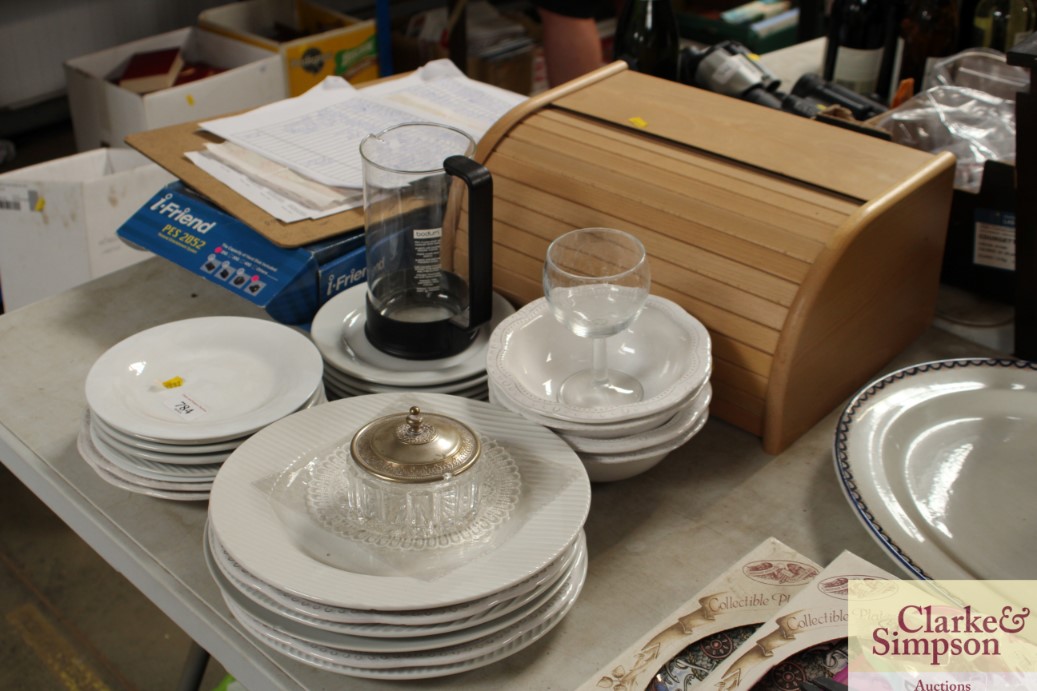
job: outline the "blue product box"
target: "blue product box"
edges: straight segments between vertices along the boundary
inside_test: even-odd
[[[300,248],[279,247],[236,218],[220,210],[180,182],[174,182],[161,189],[116,231],[123,241],[154,253],[229,290],[264,309],[279,322],[295,325],[307,325],[320,306],[336,293],[366,279],[364,237],[362,228]]]
[[[319,270],[320,304],[326,302],[335,295],[355,285],[366,281],[366,253],[364,245],[360,243],[358,247],[337,258],[320,265]]]

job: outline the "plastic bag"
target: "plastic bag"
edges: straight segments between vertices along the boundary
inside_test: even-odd
[[[889,132],[894,142],[932,153],[949,151],[957,157],[954,187],[974,194],[979,192],[984,164],[988,159],[1014,164],[1016,139],[1015,104],[1013,100],[1006,99],[972,88],[948,85],[937,85],[915,96],[872,122],[876,126]]]
[[[1024,68],[1007,64],[1005,54],[993,49],[985,48],[973,48],[937,61],[927,73],[923,90],[938,86],[955,86],[976,89],[1007,100],[1015,100],[1017,92],[1029,90],[1029,71]]]
[[[993,160],[1014,165],[1016,136],[1014,95],[1029,88],[1029,70],[1006,64],[1004,54],[993,49],[973,48],[937,61],[927,72],[923,91],[870,123],[890,133],[894,142],[932,153],[949,151],[957,157],[954,188],[971,193],[979,193],[985,161]]]

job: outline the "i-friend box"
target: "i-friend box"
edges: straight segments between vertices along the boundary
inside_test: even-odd
[[[366,259],[363,230],[354,230],[324,241],[297,248],[279,247],[236,218],[222,211],[179,181],[162,188],[117,230],[118,237],[131,245],[147,250],[219,285],[266,310],[278,322],[295,325],[307,325],[321,305],[334,295],[366,279]]]

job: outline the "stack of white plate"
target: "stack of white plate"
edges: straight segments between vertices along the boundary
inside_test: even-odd
[[[486,403],[449,395],[407,393],[352,397],[296,413],[260,431],[236,450],[219,471],[209,504],[209,529],[205,548],[210,568],[231,613],[243,629],[265,645],[314,667],[350,676],[381,679],[412,679],[444,676],[484,666],[520,650],[549,632],[573,606],[586,578],[587,556],[583,527],[590,505],[590,482],[576,454],[552,432]],[[350,533],[325,520],[327,507],[319,496],[325,483],[316,481],[299,497],[301,512],[295,520],[285,519],[270,488],[288,467],[318,467],[323,457],[336,458],[357,430],[381,412],[411,406],[459,420],[477,432],[484,446],[497,451],[476,461],[509,470],[488,472],[473,525],[489,526],[478,541],[465,539],[463,530],[420,547],[348,542]],[[329,555],[326,549],[306,549],[308,540],[314,545],[342,544],[342,554]]]
[[[703,325],[674,302],[650,295],[642,312],[627,330],[607,339],[608,366],[638,378],[644,389],[644,397],[636,403],[598,407],[575,407],[557,400],[559,387],[572,373],[591,367],[591,340],[577,337],[553,317],[545,299],[537,299],[503,321],[491,335],[487,353],[490,401],[557,432],[580,456],[592,481],[616,481],[647,471],[699,432],[706,422],[712,391],[709,381],[712,365],[710,336]]]
[[[325,385],[330,399],[367,394],[413,390],[431,393],[445,393],[481,400],[487,399],[487,378],[485,368],[486,347],[491,330],[505,318],[514,313],[514,308],[500,295],[494,294],[491,321],[485,325],[467,349],[453,357],[431,360],[412,360],[393,356],[381,351],[371,344],[365,334],[367,284],[358,284],[337,295],[323,305],[314,318],[311,327],[311,336],[325,361]]]
[[[138,333],[113,346],[96,361],[87,376],[85,390],[88,407],[77,441],[81,455],[104,480],[124,489],[161,498],[189,501],[207,499],[218,469],[233,451],[257,430],[293,412],[325,402],[320,354],[309,340],[298,331],[270,321],[238,317],[206,317],[168,323]]]

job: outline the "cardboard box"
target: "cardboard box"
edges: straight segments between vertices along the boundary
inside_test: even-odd
[[[257,107],[285,97],[283,70],[280,59],[261,48],[201,29],[188,27],[133,42],[67,61],[65,67],[69,99],[77,148],[83,150],[107,146],[125,147],[124,137],[132,133]],[[119,87],[109,79],[117,75],[133,54],[180,45],[186,62],[200,61],[226,69],[222,72],[206,78],[143,95]]]
[[[468,55],[466,73],[471,78],[521,94],[530,94],[533,88],[534,50],[531,45],[529,49],[492,59],[486,59]],[[392,35],[392,47],[393,63],[397,70],[402,72],[414,70],[432,60],[449,57],[448,51],[440,45],[421,41],[417,38],[407,36],[395,31]]]
[[[16,170],[0,176],[0,276],[6,309],[11,310],[68,289],[151,256],[128,247],[117,239],[115,231],[141,204],[175,178],[134,150],[99,149]]]
[[[334,295],[366,279],[366,264],[363,231],[347,232],[333,238],[302,247],[292,248],[278,247],[238,219],[220,210],[180,182],[173,182],[152,196],[117,231],[118,237],[133,246],[148,250],[216,284],[265,309],[275,319],[283,323],[306,326],[320,306]]]
[[[278,54],[283,62],[286,94],[293,96],[302,94],[328,76],[338,75],[353,83],[376,79],[379,75],[375,37],[375,24],[373,20],[360,20],[304,0],[247,0],[202,11],[198,19],[198,26]],[[300,37],[279,39],[286,30]]]

